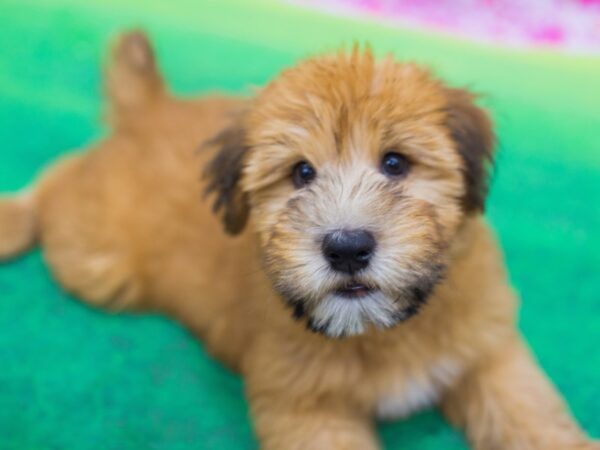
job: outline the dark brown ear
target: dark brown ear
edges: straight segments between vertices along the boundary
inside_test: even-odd
[[[249,213],[249,205],[247,195],[240,188],[239,183],[242,173],[244,159],[247,149],[244,130],[241,126],[235,125],[226,129],[209,141],[206,145],[217,150],[205,169],[203,175],[208,184],[204,192],[208,195],[216,193],[213,205],[213,212],[220,215],[225,230],[228,234],[235,235],[240,233],[246,224]]]
[[[466,191],[463,201],[464,210],[468,212],[483,211],[488,191],[489,173],[493,165],[495,140],[492,123],[488,114],[474,103],[475,95],[463,89],[448,89],[449,107],[447,122],[452,138],[455,142],[459,153],[464,162],[464,175]]]

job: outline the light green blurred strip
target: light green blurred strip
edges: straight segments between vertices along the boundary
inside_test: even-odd
[[[85,114],[95,108],[95,102],[91,100],[88,96],[77,95],[68,89],[56,88],[52,86],[39,87],[32,96],[32,90],[30,86],[20,83],[16,79],[9,76],[4,72],[0,70],[0,97],[4,101],[10,101],[17,102],[24,106],[28,106],[49,111],[58,107],[62,112]]]

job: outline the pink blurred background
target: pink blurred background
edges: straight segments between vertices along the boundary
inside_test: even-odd
[[[600,0],[292,0],[297,4],[313,7],[338,14],[368,16],[403,27],[432,29],[470,39],[495,43],[512,47],[544,47],[562,51],[600,54]]]

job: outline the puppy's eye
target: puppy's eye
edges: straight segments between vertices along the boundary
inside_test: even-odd
[[[398,153],[393,152],[389,152],[384,155],[381,164],[381,169],[383,173],[389,176],[396,177],[402,176],[407,174],[410,168],[410,162],[405,156]]]
[[[309,163],[305,161],[301,161],[294,166],[292,176],[293,183],[296,188],[300,188],[307,185],[313,181],[316,175],[316,171]]]

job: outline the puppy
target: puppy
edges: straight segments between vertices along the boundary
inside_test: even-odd
[[[438,405],[452,423],[464,430],[474,450],[535,450],[598,449],[573,422],[560,398],[535,363],[515,327],[516,299],[509,285],[496,242],[482,216],[494,144],[491,121],[467,91],[448,87],[420,67],[387,59],[376,61],[368,49],[310,59],[284,72],[251,100],[218,96],[185,101],[170,96],[156,67],[151,47],[142,33],[134,32],[119,39],[106,75],[112,135],[91,149],[67,157],[49,169],[29,191],[0,201],[0,255],[6,259],[39,242],[56,279],[69,291],[95,306],[112,309],[159,310],[181,321],[204,341],[210,352],[244,376],[256,431],[263,450],[366,450],[379,448],[371,420],[403,417],[420,408]],[[204,167],[204,182],[199,179],[200,167]]]

